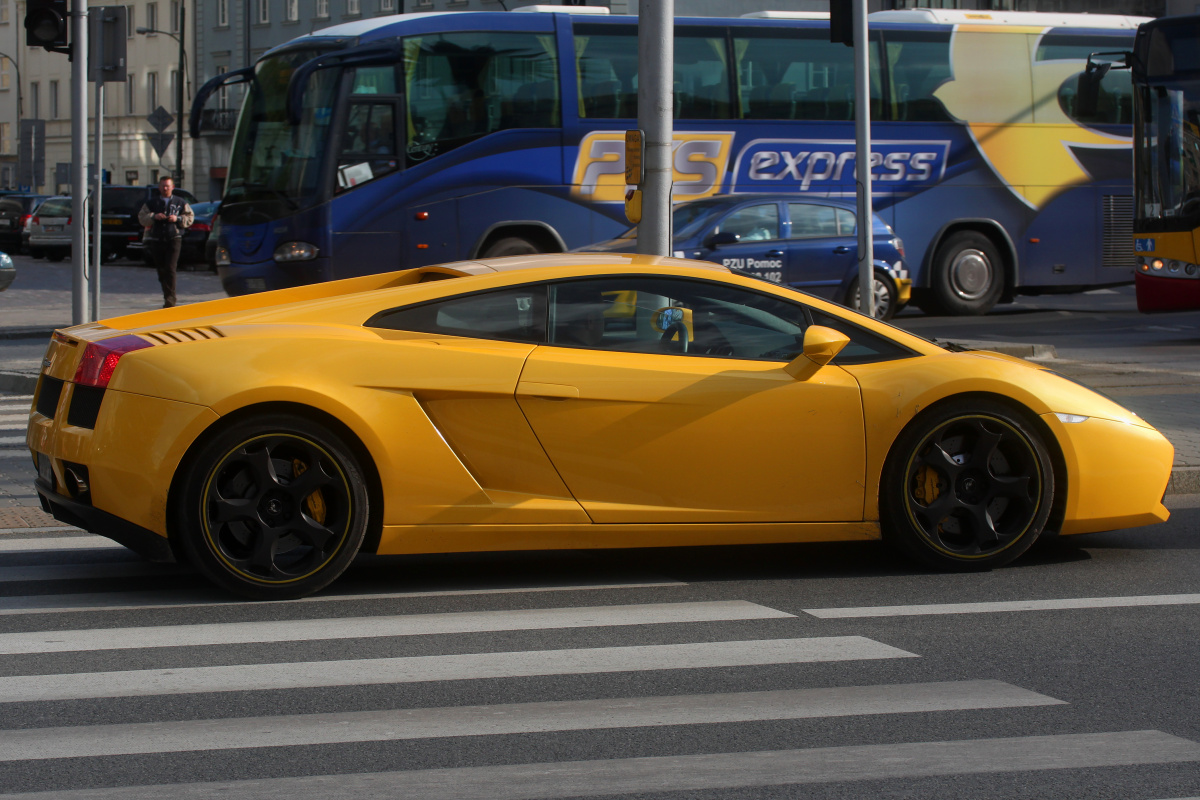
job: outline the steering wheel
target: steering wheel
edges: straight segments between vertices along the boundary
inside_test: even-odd
[[[668,349],[672,348],[673,344],[672,340],[677,333],[679,337],[679,352],[688,353],[689,339],[687,325],[682,319],[673,323],[663,331],[660,341],[666,345]]]

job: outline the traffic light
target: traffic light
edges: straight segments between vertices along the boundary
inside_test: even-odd
[[[832,43],[842,43],[853,48],[854,42],[853,23],[854,9],[854,0],[829,0],[830,16],[830,38]]]
[[[39,46],[49,50],[67,47],[68,42],[68,0],[28,0],[24,24],[27,34],[26,45],[33,47]]]

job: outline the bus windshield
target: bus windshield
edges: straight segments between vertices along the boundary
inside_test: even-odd
[[[1169,84],[1144,87],[1142,91],[1143,117],[1138,144],[1138,168],[1136,172],[1136,208],[1139,221],[1158,221],[1162,230],[1190,230],[1200,224],[1200,79]]]
[[[320,202],[321,179],[330,130],[334,92],[340,70],[319,70],[310,78],[304,94],[302,124],[292,127],[287,117],[287,94],[289,79],[298,66],[322,53],[315,47],[285,52],[259,61],[248,91],[232,148],[222,215],[225,222],[234,224],[259,222],[282,217]]]

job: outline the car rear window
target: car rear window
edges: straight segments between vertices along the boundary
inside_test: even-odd
[[[137,213],[149,195],[146,188],[107,188],[102,192],[102,211],[116,213]]]
[[[71,214],[71,200],[67,198],[60,199],[51,199],[44,202],[39,208],[37,213],[39,217],[69,217]]]
[[[5,198],[0,200],[0,213],[19,214],[23,213],[23,207],[20,201],[16,199]]]

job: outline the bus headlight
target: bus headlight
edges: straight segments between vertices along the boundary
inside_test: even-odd
[[[277,246],[273,256],[274,260],[281,263],[311,260],[317,257],[318,247],[305,242],[288,242]]]
[[[229,266],[231,262],[230,254],[228,249],[224,247],[218,247],[216,250],[214,259],[217,266]]]

